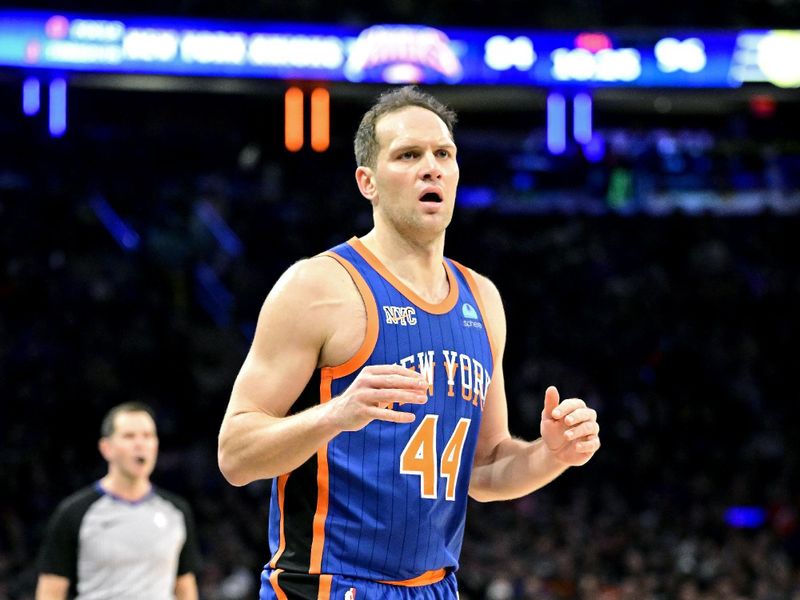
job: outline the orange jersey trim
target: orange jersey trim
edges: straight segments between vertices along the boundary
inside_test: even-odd
[[[332,575],[321,575],[319,581],[319,587],[318,600],[329,600],[331,595],[332,579]]]
[[[497,369],[496,360],[496,353],[494,341],[492,334],[490,325],[488,321],[488,316],[479,288],[471,270],[451,259],[452,262],[464,276],[473,295],[483,318],[484,325],[489,343],[494,367],[492,368]]]
[[[347,242],[367,261],[367,263],[396,288],[399,292],[428,313],[440,315],[449,312],[455,305],[458,299],[458,284],[453,272],[447,262],[443,262],[450,286],[448,296],[438,304],[434,304],[425,300],[401,281],[392,273],[387,268],[358,238],[354,237]]]
[[[432,571],[428,571],[414,578],[401,581],[379,581],[378,583],[407,587],[414,587],[430,585],[437,583],[445,578],[447,574],[446,570],[443,568]]]
[[[282,590],[278,582],[278,575],[284,571],[281,569],[277,569],[272,572],[269,579],[271,585],[278,599],[279,600],[288,600],[286,593]]]
[[[278,477],[278,485],[277,489],[278,495],[278,506],[280,515],[279,532],[279,546],[275,554],[269,564],[274,569],[285,548],[284,517],[284,508],[285,488],[289,475],[290,474],[285,474]]]
[[[313,521],[309,571],[312,574],[321,574],[321,569],[325,536],[325,524],[328,510],[329,476],[327,454],[327,443],[317,451],[317,483],[318,489],[316,510]],[[320,404],[327,402],[331,399],[331,384],[332,380],[329,369],[323,369],[320,387]]]
[[[322,372],[323,379],[328,372],[331,379],[343,377],[354,372],[364,364],[372,353],[376,345],[379,333],[379,324],[378,309],[374,296],[364,278],[349,261],[332,252],[327,252],[322,254],[332,258],[345,268],[359,291],[366,310],[367,322],[365,337],[358,351],[347,362],[331,367],[323,367]]]
[[[364,304],[367,318],[366,332],[363,342],[355,354],[347,361],[339,365],[321,368],[320,397],[320,405],[331,400],[331,387],[333,379],[342,377],[353,373],[363,365],[372,353],[377,342],[379,331],[378,309],[373,295],[365,280],[349,261],[332,252],[326,252],[321,255],[333,258],[347,271],[357,288]],[[317,451],[317,506],[313,520],[309,572],[313,574],[321,574],[325,535],[325,526],[329,503],[329,474],[326,444]],[[330,578],[322,575],[320,593],[325,585],[330,592]]]

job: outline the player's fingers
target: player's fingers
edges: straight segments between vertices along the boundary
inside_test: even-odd
[[[364,368],[361,372],[370,375],[399,375],[412,378],[422,378],[421,374],[414,370],[395,364],[383,364],[381,365],[372,365]]]
[[[599,433],[599,425],[595,422],[585,422],[569,429],[565,433],[565,437],[570,440],[576,440],[582,438],[587,438],[590,436],[597,436]]]
[[[427,393],[420,391],[412,391],[392,389],[372,389],[364,392],[362,396],[368,404],[381,406],[385,406],[394,403],[402,403],[423,404],[428,401]]]
[[[562,401],[554,411],[553,418],[562,418],[578,409],[586,406],[585,402],[581,399],[577,398],[569,398]]]
[[[372,408],[369,414],[374,418],[372,419],[401,424],[402,423],[413,423],[416,417],[413,413],[380,408]]]
[[[593,437],[587,440],[582,440],[576,443],[575,448],[576,451],[583,454],[590,454],[596,452],[600,447],[601,443],[599,437]]]
[[[564,417],[564,422],[567,426],[571,426],[586,422],[596,422],[597,415],[595,410],[584,406],[584,407],[575,409]]]
[[[363,379],[363,383],[369,387],[378,388],[405,389],[414,389],[419,390],[428,388],[428,382],[418,374],[411,372],[413,376],[397,373],[375,374],[368,374]]]
[[[542,414],[542,418],[550,419],[551,418],[558,418],[558,414],[554,414],[554,410],[558,407],[559,401],[559,394],[557,388],[554,386],[549,386],[545,392],[544,407]]]

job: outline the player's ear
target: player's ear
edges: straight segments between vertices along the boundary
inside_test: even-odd
[[[370,167],[360,166],[356,169],[355,176],[359,190],[364,197],[371,201],[376,197],[376,189],[374,173]]]
[[[110,445],[109,439],[106,437],[101,437],[98,443],[98,448],[101,454],[106,461],[109,461],[111,456]]]

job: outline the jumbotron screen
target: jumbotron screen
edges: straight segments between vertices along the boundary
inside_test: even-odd
[[[580,87],[734,88],[750,82],[767,82],[780,87],[800,87],[800,30],[687,31],[653,32],[499,30],[433,27],[421,25],[378,24],[362,28],[303,23],[241,22],[159,17],[118,17],[30,11],[0,11],[0,67],[63,72],[71,71],[300,80],[399,83]]]

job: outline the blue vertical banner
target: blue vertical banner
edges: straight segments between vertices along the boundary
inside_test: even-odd
[[[51,81],[49,87],[49,130],[52,137],[58,138],[63,136],[66,131],[67,125],[67,84],[65,78],[56,78]]]
[[[33,77],[29,77],[24,80],[22,88],[22,101],[23,113],[27,116],[34,116],[38,114],[41,106],[41,87],[39,79]]]

